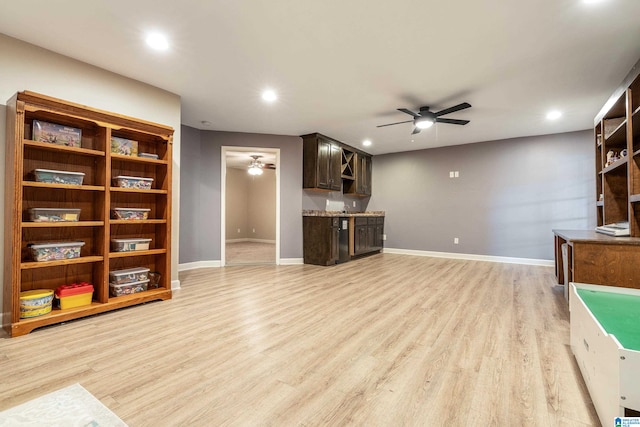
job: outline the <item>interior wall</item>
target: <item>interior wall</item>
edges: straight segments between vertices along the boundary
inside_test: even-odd
[[[193,162],[182,171],[184,182],[189,184],[182,186],[182,192],[190,194],[181,199],[181,221],[186,224],[192,223],[194,232],[181,234],[181,249],[179,263],[185,263],[215,261],[220,261],[221,219],[221,146],[280,148],[280,259],[302,259],[302,142],[301,138],[294,136],[270,135],[215,131],[200,131],[183,125],[183,148]]]
[[[180,199],[180,165],[181,153],[180,96],[78,61],[4,35],[0,33],[0,114],[2,118],[0,125],[0,163],[4,171],[4,155],[6,142],[5,109],[6,101],[18,91],[28,90],[81,104],[170,126],[175,130],[173,142],[173,168],[172,257],[172,282],[178,283],[178,270]],[[0,176],[0,192],[4,200],[4,172]],[[0,246],[0,258],[4,260],[3,253],[4,247]],[[4,221],[3,211],[0,211],[0,220]],[[4,231],[0,228],[0,233],[4,238]]]
[[[262,175],[256,176],[249,176],[246,171],[242,171],[249,179],[248,216],[248,234],[250,239],[265,241],[273,241],[275,244],[276,236],[276,170],[264,169]]]
[[[225,208],[225,237],[227,242],[239,239],[246,239],[250,237],[249,231],[250,191],[250,181],[248,173],[244,170],[232,168],[227,168],[226,173],[226,184],[225,195],[226,199]]]
[[[373,166],[373,194],[369,206],[370,210],[386,210],[385,233],[387,237],[385,247],[389,248],[552,260],[554,256],[552,229],[592,229],[595,225],[595,159],[591,130],[577,132],[522,138],[375,156]],[[459,178],[449,178],[450,171],[459,171]],[[455,237],[459,237],[459,244],[453,243]]]

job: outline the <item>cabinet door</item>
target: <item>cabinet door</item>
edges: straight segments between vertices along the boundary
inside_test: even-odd
[[[331,246],[330,255],[330,262],[337,262],[339,258],[339,243],[340,238],[339,233],[339,227],[334,225],[331,229],[330,248]]]
[[[317,151],[316,188],[338,191],[341,189],[341,150],[339,146],[324,138],[318,138],[317,143]]]
[[[363,154],[358,154],[357,157],[356,180],[356,194],[363,195],[367,196],[371,195],[371,157]]]

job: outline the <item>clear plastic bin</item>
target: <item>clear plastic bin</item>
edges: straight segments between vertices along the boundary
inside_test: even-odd
[[[157,159],[159,158],[158,154],[141,152],[137,154],[139,155],[137,156],[145,158]]]
[[[31,208],[28,209],[30,220],[34,222],[75,222],[79,221],[81,209],[47,208]]]
[[[150,269],[143,267],[136,267],[138,268],[133,268],[113,271],[109,272],[110,282],[118,285],[138,282],[143,281],[149,279],[149,273]]]
[[[152,239],[148,238],[137,238],[133,239],[111,239],[111,247],[112,251],[117,252],[137,251],[144,250],[148,250]]]
[[[82,241],[77,241],[75,242],[57,242],[37,244],[29,244],[28,247],[31,252],[33,260],[38,262],[78,258],[80,257],[81,247],[86,243]]]
[[[42,169],[35,169],[33,172],[35,176],[35,180],[38,182],[58,184],[78,185],[82,185],[85,174],[81,172],[74,172],[54,170]]]
[[[126,176],[120,176],[113,177],[114,185],[118,187],[123,188],[142,189],[147,190],[152,188],[153,178],[136,177]]]
[[[150,209],[148,208],[112,208],[112,219],[131,220],[147,220],[149,215]]]
[[[120,284],[110,283],[109,285],[110,291],[110,295],[115,297],[120,296],[134,294],[140,292],[146,291],[148,285],[149,279],[142,281],[124,284]]]

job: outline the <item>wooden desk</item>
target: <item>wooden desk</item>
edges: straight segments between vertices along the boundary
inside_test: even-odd
[[[611,286],[640,289],[640,238],[634,237],[615,237],[609,236],[589,230],[553,230],[555,238],[555,260],[556,274],[559,284],[564,284],[564,273],[561,248],[564,243],[568,243],[568,276],[569,282],[587,283]]]

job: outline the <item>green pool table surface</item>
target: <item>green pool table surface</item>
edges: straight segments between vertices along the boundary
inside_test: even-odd
[[[614,335],[623,347],[630,350],[640,351],[640,296],[629,295],[583,289],[577,289],[577,293],[585,304],[607,333]]]

